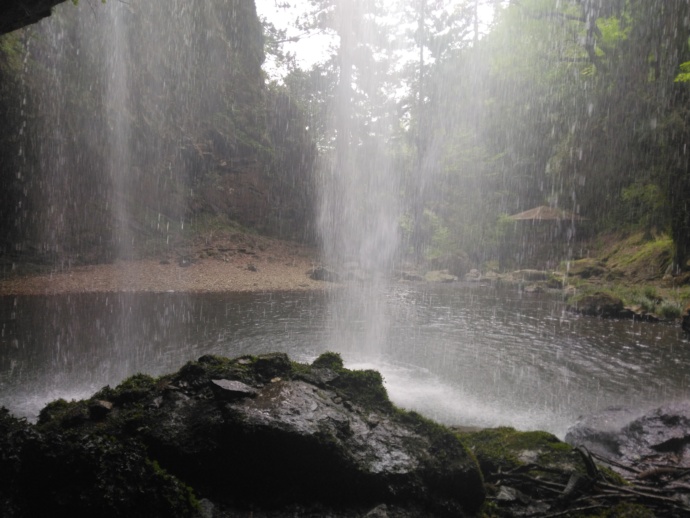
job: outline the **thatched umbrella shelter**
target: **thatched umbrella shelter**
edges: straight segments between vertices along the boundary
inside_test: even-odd
[[[515,222],[514,228],[510,229],[503,244],[500,256],[501,268],[552,268],[561,261],[571,256],[575,236],[576,224],[587,220],[586,218],[572,212],[550,206],[539,206],[510,216],[506,219]],[[526,222],[532,223],[527,226]]]

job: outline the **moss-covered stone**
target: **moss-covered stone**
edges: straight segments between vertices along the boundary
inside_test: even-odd
[[[336,371],[340,370],[344,368],[344,364],[341,356],[339,353],[331,352],[327,352],[320,355],[317,359],[312,362],[311,367],[314,368],[327,368]]]
[[[60,431],[54,426],[60,411],[70,412],[81,405],[60,403],[52,405],[53,419],[47,421],[47,425],[35,426],[13,418],[4,409],[0,410],[0,500],[3,504],[2,517],[62,516],[137,517],[189,517],[196,516],[198,505],[193,490],[147,458],[145,449],[135,441],[128,441],[108,435],[77,430],[70,417],[63,417],[71,427]]]
[[[505,471],[528,465],[547,467],[556,467],[562,470],[580,471],[586,474],[586,469],[578,455],[573,452],[573,448],[548,432],[536,431],[521,432],[509,427],[499,427],[473,432],[458,432],[458,436],[470,449],[476,456],[483,473],[494,473],[499,471]]]
[[[323,505],[349,516],[381,503],[413,510],[399,516],[456,516],[476,510],[484,500],[483,482],[475,458],[450,430],[417,414],[396,409],[388,398],[380,373],[372,370],[346,370],[338,353],[326,353],[310,365],[291,362],[285,353],[231,358],[207,355],[184,365],[178,372],[156,378],[139,373],[113,388],[105,387],[88,400],[72,402],[56,401],[44,408],[36,432],[70,443],[66,450],[72,458],[79,459],[82,446],[95,455],[78,484],[90,484],[88,491],[98,492],[87,479],[97,477],[96,468],[103,458],[113,459],[112,475],[119,476],[121,465],[145,478],[137,483],[159,493],[152,514],[181,504],[193,509],[196,493],[227,507],[258,505],[266,510],[295,505]],[[132,484],[110,480],[125,500]],[[247,386],[246,390],[227,396],[223,387]],[[108,517],[107,506],[94,511]],[[169,516],[186,516],[183,511],[175,510]],[[107,444],[112,448],[113,455],[103,451]],[[71,442],[78,437],[83,438],[77,446]],[[195,488],[193,492],[181,480]]]

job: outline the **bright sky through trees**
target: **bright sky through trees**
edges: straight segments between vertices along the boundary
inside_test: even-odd
[[[285,42],[283,48],[294,56],[295,64],[301,68],[308,69],[317,63],[325,61],[331,53],[329,51],[335,43],[335,36],[332,34],[315,32],[305,33],[295,27],[297,19],[304,16],[312,5],[306,0],[295,0],[291,2],[283,0],[255,0],[258,14],[260,18],[264,18],[278,29],[287,31],[286,38],[292,38],[296,40]],[[493,14],[493,6],[480,1],[479,6],[479,14],[482,21],[480,32],[485,32]],[[271,61],[269,56],[268,61],[264,67],[271,76],[281,76],[284,72],[280,72],[275,63]],[[467,0],[452,0],[447,2],[435,2],[449,10],[456,6],[467,2]],[[390,12],[400,8],[401,0],[383,0],[383,4],[390,7]],[[430,4],[435,3],[429,0]]]

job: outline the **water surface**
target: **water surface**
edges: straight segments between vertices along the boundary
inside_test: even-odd
[[[567,313],[558,295],[521,293],[514,288],[456,284],[435,286],[397,285],[382,294],[386,326],[372,333],[368,303],[346,308],[329,300],[332,295],[319,293],[209,294],[83,294],[64,296],[0,297],[0,403],[17,415],[34,419],[46,402],[58,398],[84,398],[107,384],[114,385],[137,371],[157,375],[176,370],[186,362],[208,353],[230,356],[284,351],[297,361],[310,361],[326,350],[337,350],[350,368],[376,368],[382,372],[391,398],[399,405],[445,423],[478,426],[512,425],[519,429],[545,429],[562,437],[578,416],[619,404],[641,408],[686,397],[690,380],[690,346],[678,326],[600,319]]]

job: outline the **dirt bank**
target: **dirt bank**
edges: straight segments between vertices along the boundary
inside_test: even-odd
[[[37,294],[51,294],[81,292],[119,292],[134,291],[157,292],[179,291],[192,292],[229,292],[300,290],[316,290],[325,288],[326,283],[310,279],[307,273],[315,261],[316,253],[313,249],[289,242],[280,241],[258,236],[244,237],[240,239],[218,239],[211,243],[206,241],[193,243],[188,247],[175,249],[157,258],[74,267],[59,271],[30,275],[19,275],[0,280],[0,295]]]

